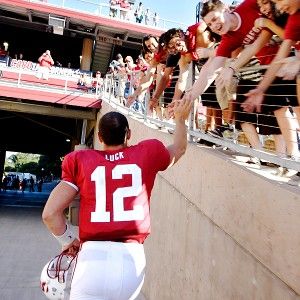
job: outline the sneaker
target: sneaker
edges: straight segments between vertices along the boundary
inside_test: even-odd
[[[222,130],[219,128],[215,128],[217,129],[207,131],[207,135],[208,134],[214,137],[219,138],[223,138]]]
[[[199,144],[211,147],[215,145],[215,144],[206,140],[200,138],[197,142]]]
[[[270,173],[276,176],[283,177],[289,172],[288,168],[284,167],[278,167],[276,171],[274,172],[272,172]]]
[[[244,163],[250,164],[254,164],[260,166],[261,166],[261,160],[259,158],[255,157],[250,157],[249,160],[248,160]]]
[[[234,129],[233,125],[227,123],[221,126],[220,127],[221,131],[223,132],[228,130],[229,131],[233,132],[234,130]]]

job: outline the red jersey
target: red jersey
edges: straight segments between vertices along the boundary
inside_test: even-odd
[[[277,44],[272,44],[268,43],[267,45],[262,48],[259,52],[257,52],[255,56],[256,56],[260,63],[260,65],[269,65],[272,61],[276,55],[279,49],[279,45]]]
[[[198,60],[199,59],[197,54],[196,51],[196,44],[197,34],[197,30],[201,25],[200,21],[199,23],[197,23],[188,27],[186,33],[185,32],[186,39],[186,43],[188,51],[186,52],[181,52],[182,55],[189,53],[192,55],[192,59],[194,60]]]
[[[297,42],[295,46],[296,50],[300,50],[300,10],[299,10],[294,14],[289,16],[288,21],[285,28],[284,39],[289,40],[291,40]]]
[[[6,56],[7,54],[7,52],[5,50],[1,49],[0,50],[0,56]]]
[[[47,55],[45,56],[43,56],[40,61],[40,66],[46,67],[50,69],[53,64],[53,62],[51,58]]]
[[[221,41],[217,49],[216,56],[231,57],[231,53],[238,48],[242,46],[248,45],[254,42],[262,29],[254,27],[254,21],[260,17],[260,11],[256,0],[245,0],[235,9],[233,13],[239,18],[240,22],[239,28],[234,31],[230,31],[221,37]]]
[[[155,59],[157,63],[161,63],[164,64],[166,63],[166,59],[168,55],[167,51],[166,51],[161,48],[159,51],[154,54],[154,59]]]
[[[156,175],[159,171],[163,171],[169,166],[170,160],[169,150],[159,141],[154,139],[140,142],[139,144],[114,151],[82,150],[72,152],[65,157],[62,166],[62,180],[67,182],[78,188],[80,196],[79,225],[79,235],[81,242],[89,240],[100,240],[122,242],[129,242],[135,240],[142,244],[150,232],[150,197]]]

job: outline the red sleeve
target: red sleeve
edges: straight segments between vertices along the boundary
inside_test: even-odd
[[[285,29],[284,39],[289,40],[295,41],[296,42],[300,41],[300,12],[299,10],[294,14],[289,16]]]
[[[238,48],[242,46],[248,45],[254,42],[262,30],[254,27],[254,21],[260,16],[260,12],[256,0],[245,0],[235,9],[233,13],[239,18],[241,23],[239,28],[234,31],[230,31],[223,36],[217,50],[216,56],[231,57],[231,53]]]
[[[75,152],[71,152],[65,156],[63,161],[62,164],[62,180],[65,181],[72,183],[76,185],[76,174],[77,170],[76,163],[76,159]]]
[[[186,33],[185,32],[188,52],[189,53],[192,55],[193,60],[197,60],[199,59],[197,54],[196,53],[196,47],[197,31],[200,26],[204,23],[200,22],[198,23],[197,23],[188,27]],[[186,53],[182,53],[183,56]]]
[[[144,147],[147,152],[147,159],[149,159],[151,163],[152,167],[156,172],[166,170],[168,167],[170,163],[170,155],[168,150],[161,141],[154,139],[149,139],[151,140],[146,140],[140,143],[140,144],[144,146]]]

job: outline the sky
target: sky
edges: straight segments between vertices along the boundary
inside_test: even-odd
[[[194,24],[196,20],[196,7],[200,0],[142,0],[144,8],[150,8],[150,12],[158,12],[160,18],[174,21],[188,25]],[[140,1],[136,0],[134,6],[135,8]]]

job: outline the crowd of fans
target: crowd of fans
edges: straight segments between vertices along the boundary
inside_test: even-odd
[[[120,54],[116,59],[116,63],[111,63],[112,72],[119,75],[127,74],[116,81],[116,93],[121,103],[143,111],[145,107],[145,93],[150,90],[149,109],[156,112],[157,118],[172,117],[174,103],[182,98],[201,102],[206,108],[206,119],[205,132],[215,137],[230,137],[230,133],[237,129],[243,133],[251,147],[258,150],[265,149],[260,136],[274,136],[276,154],[296,161],[300,160],[299,144],[300,100],[299,92],[300,88],[300,3],[292,0],[279,1],[261,0],[245,0],[235,7],[230,7],[219,0],[209,0],[203,4],[201,12],[202,21],[185,29],[173,28],[165,32],[159,37],[148,35],[143,38],[142,52],[139,58],[143,62],[139,68],[143,70],[130,86],[131,90],[125,89],[133,68],[131,62],[129,69],[128,59],[123,60]],[[199,72],[198,78],[191,88],[187,86],[191,62],[195,63]],[[171,97],[162,97],[173,81],[176,81]],[[284,168],[280,168],[281,176],[289,171]],[[195,118],[195,127],[199,128],[198,118]],[[174,73],[179,69],[179,75],[175,78]]]
[[[90,93],[94,93],[98,95],[101,90],[102,92],[103,86],[103,79],[100,71],[93,72],[85,72],[81,70],[80,71],[77,76],[79,76],[77,84],[77,89],[84,92]],[[38,57],[37,62],[38,66],[35,70],[36,76],[39,80],[49,81],[49,76],[53,67],[63,68],[62,64],[57,61],[55,62],[51,54],[50,50],[46,50],[42,55]],[[9,54],[7,50],[3,45],[0,49],[0,63],[2,58],[4,63],[7,66],[9,66],[12,59]],[[14,59],[20,61],[24,60],[24,56],[22,52],[14,54]],[[65,68],[71,69],[71,63],[69,62]],[[27,63],[26,59],[24,63]]]
[[[157,12],[153,12],[148,8],[144,8],[142,1],[141,3],[140,1],[136,8],[127,0],[109,0],[110,8],[109,16],[114,18],[119,17],[124,20],[138,23],[142,23],[146,25],[158,26],[159,20],[159,15]],[[118,11],[120,11],[120,13],[118,17],[118,15]]]
[[[281,1],[277,0],[245,0],[235,7],[228,6],[219,0],[209,0],[202,5],[200,22],[184,28],[171,28],[160,36],[147,35],[143,38],[141,54],[137,57],[117,55],[109,66],[109,71],[114,77],[114,93],[121,103],[141,112],[145,112],[147,103],[154,116],[160,119],[172,117],[174,103],[183,97],[192,101],[199,101],[206,109],[205,132],[215,137],[230,137],[230,133],[237,129],[244,133],[250,146],[260,151],[264,147],[260,135],[274,136],[275,150],[278,155],[299,161],[300,105],[299,93],[300,87],[300,4],[292,0]],[[148,9],[144,9],[141,1],[134,10],[127,1],[111,1],[111,17],[116,17],[115,12],[116,6],[132,11],[137,23],[152,21]],[[104,82],[99,71],[94,78],[81,74],[78,83],[78,89],[95,92]],[[40,67],[38,77],[48,79],[49,69],[55,64],[48,49],[39,59]],[[192,61],[198,68],[198,78],[192,86],[188,86]],[[201,127],[196,112],[195,125],[196,129]],[[7,51],[2,46],[0,55],[7,55]],[[145,101],[146,96],[150,95],[149,101]],[[201,139],[199,143],[208,143]]]

